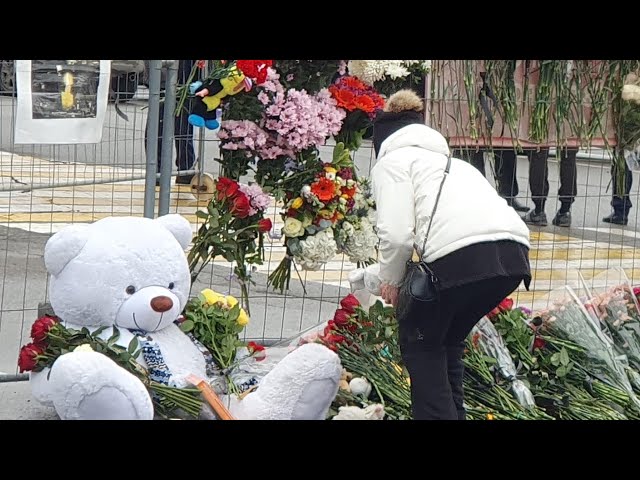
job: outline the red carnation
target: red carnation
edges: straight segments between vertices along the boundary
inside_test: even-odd
[[[334,334],[332,333],[330,334],[325,336],[325,340],[330,344],[333,344],[342,343],[346,340],[344,336],[338,334]]]
[[[514,302],[511,298],[506,298],[500,302],[500,304],[487,314],[488,319],[493,319],[498,315],[502,313],[507,312],[511,310]]]
[[[336,330],[336,325],[334,320],[330,320],[327,322],[327,326],[325,328],[323,333],[325,336]]]
[[[258,231],[261,233],[266,233],[272,230],[272,221],[268,218],[264,218],[258,221]]]
[[[266,358],[265,347],[256,343],[252,341],[247,343],[247,347],[249,351],[250,355],[252,355],[256,361],[261,361]]]
[[[348,296],[341,300],[340,304],[342,308],[350,314],[354,314],[356,312],[356,308],[360,306],[360,304],[356,297],[352,294],[349,294]]]
[[[31,337],[35,343],[41,343],[45,341],[48,333],[58,322],[56,318],[48,316],[43,316],[35,321],[31,329]]]
[[[335,325],[339,328],[346,327],[349,323],[350,313],[343,309],[339,309],[335,312],[334,319]]]
[[[259,85],[265,82],[266,80],[268,68],[273,65],[273,60],[238,60],[236,63],[237,68],[248,78],[255,80],[256,84]]]
[[[633,288],[633,292],[635,296],[639,296],[640,294],[640,287],[637,287],[637,286]]]
[[[248,217],[251,209],[249,198],[243,193],[240,193],[231,199],[231,213],[238,218],[242,219]]]
[[[232,198],[238,193],[239,189],[239,185],[236,181],[223,177],[222,177],[217,180],[216,185],[216,189],[218,193],[217,197],[218,201],[222,201],[227,198]]]
[[[43,354],[44,350],[41,346],[31,343],[22,347],[19,354],[18,363],[19,368],[21,373],[27,371],[32,371],[37,365],[37,357]]]
[[[204,69],[206,65],[206,60],[198,60],[197,63],[197,67],[201,69]]]

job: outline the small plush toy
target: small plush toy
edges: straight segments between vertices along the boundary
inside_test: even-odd
[[[50,279],[49,289],[52,308],[66,327],[94,331],[100,326],[117,326],[120,332],[117,344],[126,348],[133,337],[138,336],[144,351],[137,359],[155,381],[182,387],[191,386],[189,376],[206,379],[206,361],[202,351],[174,322],[184,309],[191,287],[191,278],[185,250],[191,244],[192,230],[188,220],[173,213],[154,220],[140,217],[109,217],[88,225],[72,225],[53,235],[45,245],[44,260]],[[148,390],[140,380],[102,353],[81,347],[58,357],[51,368],[30,374],[32,392],[37,401],[54,407],[61,419],[95,420],[104,419],[150,420],[154,417],[154,409]],[[231,410],[237,419],[323,419],[336,395],[342,369],[339,358],[334,352],[319,344],[309,344],[297,349],[282,359],[259,383],[257,390],[248,395]],[[113,331],[108,327],[100,336],[106,341]]]
[[[379,274],[379,264],[375,263],[364,268],[359,268],[353,271],[349,275],[349,279],[351,290],[364,308],[368,308],[377,300],[380,295],[381,282],[378,276]]]
[[[219,126],[219,122],[217,119],[217,110],[220,105],[223,98],[229,96],[235,95],[243,91],[249,91],[252,86],[251,80],[244,75],[240,70],[234,67],[228,76],[224,78],[211,80],[205,83],[199,81],[191,84],[189,88],[191,94],[195,96],[192,106],[191,113],[188,118],[188,122],[195,127],[204,127],[211,130],[216,130]]]

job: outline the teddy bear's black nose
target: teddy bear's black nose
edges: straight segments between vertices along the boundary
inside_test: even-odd
[[[160,313],[165,312],[169,310],[173,307],[173,302],[169,297],[165,296],[159,296],[153,298],[150,303],[151,308],[155,311]]]

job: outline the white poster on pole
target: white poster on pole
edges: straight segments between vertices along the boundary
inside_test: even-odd
[[[59,144],[100,143],[108,103],[111,64],[111,60],[16,60],[17,109],[14,136],[15,144]]]

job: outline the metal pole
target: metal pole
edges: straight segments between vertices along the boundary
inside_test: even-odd
[[[148,218],[154,218],[155,198],[155,186],[157,174],[158,144],[159,120],[159,110],[161,79],[161,70],[162,64],[161,60],[151,60],[149,63],[150,67],[149,76],[149,93],[148,114],[147,151],[146,174],[144,201],[144,216]]]
[[[176,95],[178,67],[178,60],[166,61],[167,71],[167,76],[165,88],[162,143],[161,160],[159,204],[158,216],[169,214],[171,183],[171,177],[173,153],[173,145],[175,133],[174,128],[176,117],[175,113],[176,103]]]

